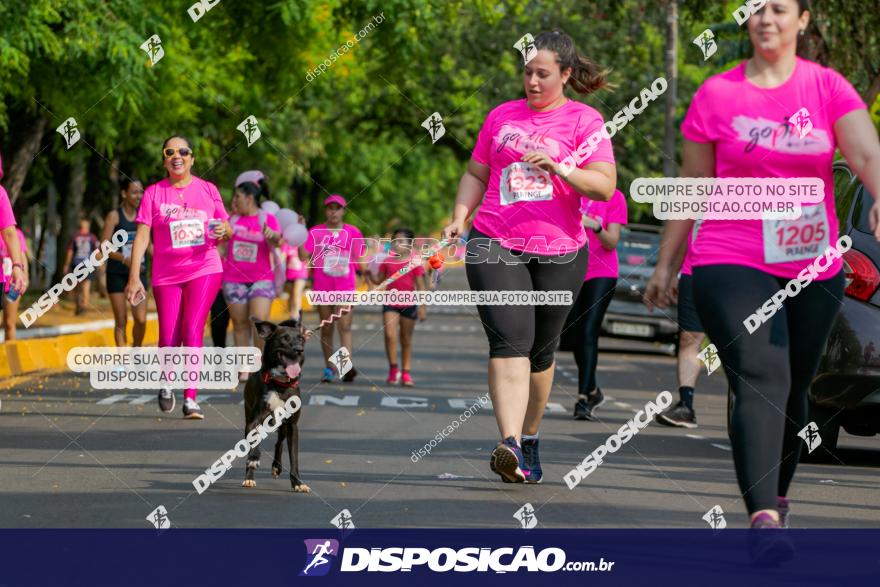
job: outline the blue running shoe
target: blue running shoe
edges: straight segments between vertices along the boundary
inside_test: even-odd
[[[525,483],[532,484],[537,484],[541,482],[542,478],[542,469],[540,463],[538,451],[538,438],[523,440],[521,448],[524,460],[522,469],[526,479]]]
[[[334,372],[332,368],[326,367],[324,371],[323,375],[321,379],[321,383],[332,383],[334,379]]]
[[[526,477],[520,467],[524,460],[522,452],[514,437],[510,436],[502,441],[493,451],[490,458],[490,467],[493,472],[501,476],[502,480],[508,482],[521,483],[525,482]]]

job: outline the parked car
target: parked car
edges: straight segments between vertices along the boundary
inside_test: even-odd
[[[602,333],[608,336],[655,341],[677,344],[677,314],[675,304],[663,310],[658,308],[651,312],[645,306],[643,301],[646,285],[654,270],[660,245],[660,226],[631,224],[622,228],[621,235],[617,250],[619,261],[619,277],[613,296],[601,327]]]
[[[838,462],[836,453],[840,428],[853,435],[870,436],[880,433],[880,269],[880,246],[870,230],[869,212],[874,202],[873,197],[843,160],[834,163],[835,204],[840,224],[840,235],[849,235],[853,243],[852,248],[843,255],[846,288],[841,310],[833,326],[816,376],[809,391],[809,420],[817,425],[822,443],[811,453],[802,449],[802,460]],[[735,397],[728,391],[728,425],[731,419]]]

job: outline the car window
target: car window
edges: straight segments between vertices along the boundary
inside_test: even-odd
[[[835,207],[839,222],[840,233],[843,234],[847,233],[846,225],[855,192],[856,183],[854,175],[847,167],[835,165],[833,172],[834,190]]]
[[[659,235],[644,233],[636,233],[627,231],[623,235],[618,247],[618,255],[620,263],[626,265],[654,267],[656,265],[660,242]]]
[[[860,232],[871,234],[869,218],[869,213],[874,202],[874,200],[867,188],[860,182],[856,182],[859,190],[855,190],[858,195],[855,202],[855,206],[853,212],[853,227]]]

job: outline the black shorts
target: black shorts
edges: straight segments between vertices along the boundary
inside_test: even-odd
[[[383,312],[397,312],[401,316],[409,319],[416,320],[418,317],[417,308],[419,308],[415,305],[406,307],[398,308],[386,305],[383,305]]]
[[[123,293],[128,281],[128,275],[124,275],[115,273],[108,273],[106,275],[106,280],[107,292],[110,294],[119,293]],[[143,282],[145,290],[149,291],[149,285],[146,280],[146,273],[141,273],[141,281]]]
[[[682,274],[679,280],[679,288],[677,309],[678,325],[680,330],[690,332],[704,332],[704,330],[696,310],[694,299],[692,275],[688,275]]]

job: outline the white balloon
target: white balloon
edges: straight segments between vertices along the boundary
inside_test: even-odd
[[[276,203],[272,201],[267,200],[262,203],[261,209],[267,213],[275,215],[279,212],[280,206]]]
[[[282,230],[289,225],[298,223],[298,217],[296,213],[288,209],[281,209],[275,214],[278,220]]]
[[[295,223],[287,226],[283,231],[283,237],[291,246],[296,247],[300,246],[305,243],[308,237],[308,229],[302,224]]]

